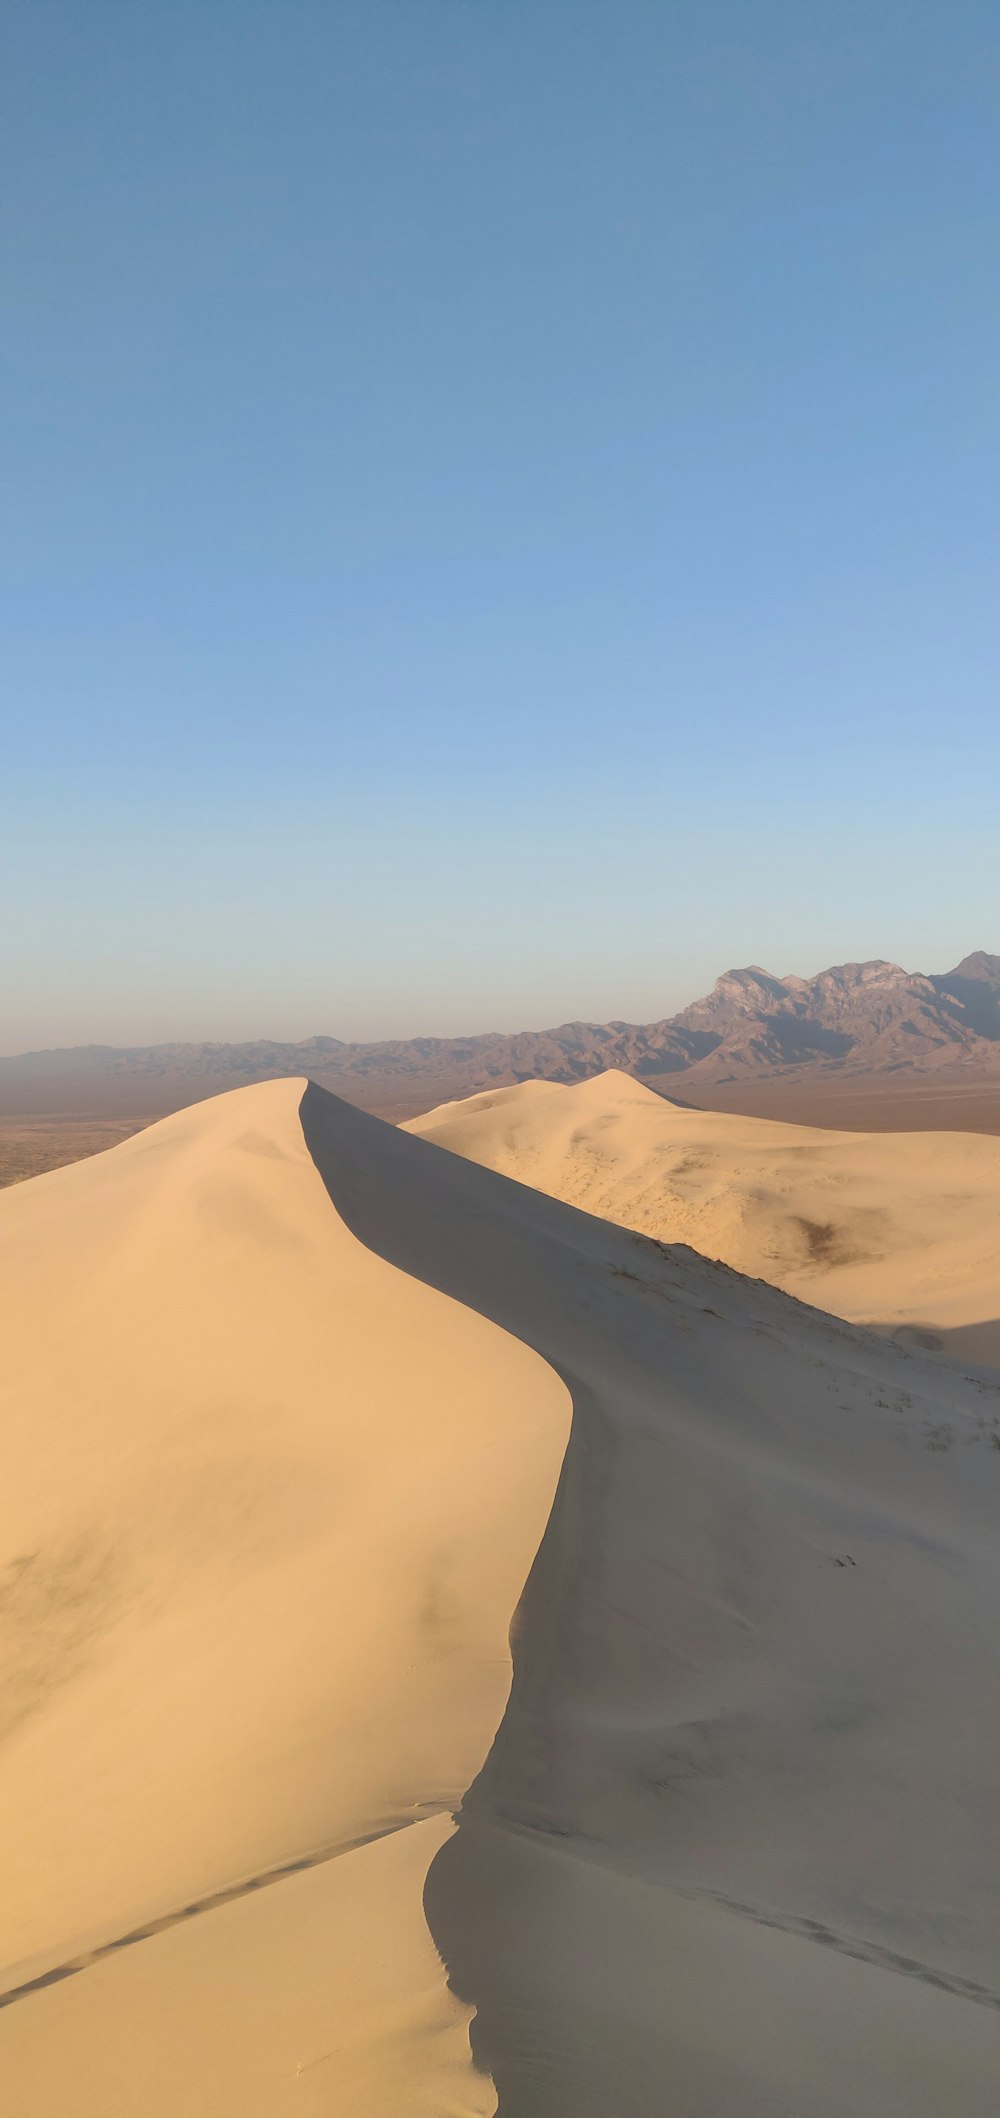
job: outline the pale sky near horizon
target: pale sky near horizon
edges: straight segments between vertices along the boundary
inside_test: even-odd
[[[803,972],[877,954],[938,971],[974,947],[1000,950],[997,474],[1000,469],[1000,14],[976,0],[116,0],[8,0],[0,28],[4,382],[0,1048],[196,1037],[431,1034],[672,1013],[735,962]]]

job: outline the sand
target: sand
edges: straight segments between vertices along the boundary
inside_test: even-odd
[[[0,1201],[5,1465],[1,1511],[6,1736],[0,1749],[0,1956],[5,1990],[237,1880],[421,1817],[446,1818],[484,1758],[509,1690],[508,1625],[548,1515],[568,1432],[568,1394],[543,1361],[475,1314],[391,1268],[354,1239],[334,1211],[301,1136],[301,1080],[248,1089],[175,1116],[106,1155],[11,1189]],[[437,1826],[350,1859],[388,1881],[381,1923],[395,1950],[403,1921],[419,1945],[409,1994],[404,1969],[390,1981],[392,2011],[432,2050],[451,2079],[456,2036],[470,2084],[452,2108],[479,2112],[483,2094],[468,2065],[467,2013],[450,1998],[419,1911],[424,1869],[438,1843]],[[237,1921],[260,1985],[285,1962],[278,1886],[211,1922]],[[99,1966],[21,2009],[75,2017],[86,1998],[139,1977],[131,1957]],[[313,2062],[317,2038],[304,2031],[277,2066],[286,2097],[303,2107],[295,2067]],[[352,2110],[381,2112],[383,2022],[376,2008],[369,2042],[376,2065],[369,2101],[351,2086]],[[337,2018],[375,2004],[345,1936],[352,1981],[335,2002]],[[325,1906],[344,1885],[336,1861],[309,1886]],[[332,2043],[328,1957],[316,2035]],[[188,1962],[178,1930],[146,1948]],[[163,2108],[196,2107],[167,2072]],[[27,2074],[18,2078],[26,2108],[47,2109]],[[436,2060],[426,2072],[426,2109],[436,2110]],[[93,2108],[117,2108],[103,2076]],[[326,2094],[337,2089],[338,2066],[326,2062]],[[213,2037],[207,1984],[201,2033]],[[367,1962],[381,1992],[381,1951]]]
[[[854,1329],[683,1249],[668,1250],[310,1090],[284,1082],[241,1091],[171,1119],[91,1162],[16,1187],[0,1200],[8,1602],[7,1666],[20,1661],[22,1719],[1,1746],[5,1989],[149,1924],[152,1932],[0,2010],[0,2068],[12,2107],[42,2118],[230,2118],[230,2113],[537,2118],[993,2118],[1000,2056],[1000,1850],[994,1824],[1000,1732],[1000,1387]]]
[[[1000,1365],[1000,1139],[956,1132],[899,1134],[832,1132],[675,1106],[623,1073],[612,1071],[570,1088],[536,1081],[444,1106],[409,1123],[407,1129],[570,1203],[669,1243],[682,1242],[842,1317],[961,1359]]]

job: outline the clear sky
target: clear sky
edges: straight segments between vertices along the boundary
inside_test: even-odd
[[[156,1038],[444,1033],[673,1012],[734,962],[791,971],[877,954],[940,970],[973,946],[1000,949],[1000,533],[1000,15],[993,0],[145,0],[6,0],[2,20],[4,729],[0,769],[0,1048]]]

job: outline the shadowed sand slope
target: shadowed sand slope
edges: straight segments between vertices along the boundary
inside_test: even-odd
[[[554,1509],[517,1619],[513,1695],[490,1757],[428,1879],[427,1914],[457,1991],[476,2011],[475,2050],[497,2079],[502,2118],[640,2118],[791,2117],[993,2111],[1000,2054],[1000,1857],[992,1821],[1000,1725],[999,1391],[824,1317],[685,1251],[663,1249],[388,1129],[310,1088],[304,1128],[340,1212],[361,1239],[524,1337],[563,1373],[574,1395],[574,1428]],[[428,1223],[439,1233],[433,1263],[424,1248]]]
[[[0,1800],[18,1827],[7,1850],[8,1955],[38,1970],[315,1848],[334,1857],[181,1920],[0,2011],[0,2066],[16,2106],[50,2118],[218,2118],[302,2110],[312,2118],[486,2118],[994,2118],[1000,2059],[1000,1850],[993,1820],[1000,1735],[1000,1389],[825,1317],[684,1249],[666,1249],[366,1116],[320,1090],[280,1084],[230,1095],[4,1198],[8,1460],[19,1470],[6,1531],[16,1584],[44,1554],[46,1582],[78,1552],[110,1554],[100,1625],[48,1614],[85,1606],[98,1561],[10,1637],[33,1671],[21,1724],[0,1751]]]
[[[406,1129],[577,1206],[668,1242],[683,1242],[834,1313],[975,1362],[1000,1364],[1000,1139],[956,1132],[902,1134],[833,1132],[678,1107],[621,1072],[612,1071],[570,1088],[537,1080],[451,1104],[409,1122]]]

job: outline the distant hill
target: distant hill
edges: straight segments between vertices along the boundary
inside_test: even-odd
[[[1000,1066],[1000,956],[976,952],[947,974],[923,976],[882,960],[838,966],[807,979],[792,976],[776,978],[755,966],[725,973],[705,1000],[696,1002],[673,1020],[675,1030],[712,1039],[712,1049],[699,1063],[706,1078],[719,1079],[723,1067],[760,1072],[791,1065],[816,1064],[868,1071],[904,1067],[929,1068],[969,1057]]]
[[[0,1059],[0,1114],[137,1112],[152,1115],[270,1077],[307,1075],[364,1107],[401,1118],[444,1101],[533,1078],[572,1083],[613,1067],[634,1075],[674,1097],[718,1096],[760,1084],[881,1083],[894,1076],[913,1086],[954,1075],[971,1084],[1000,1080],[1000,956],[978,950],[949,972],[924,976],[883,960],[832,967],[811,978],[776,976],[758,966],[729,970],[707,995],[672,1017],[650,1024],[572,1022],[538,1032],[352,1043],[321,1035],[301,1042],[171,1043],[132,1049],[92,1046]]]

